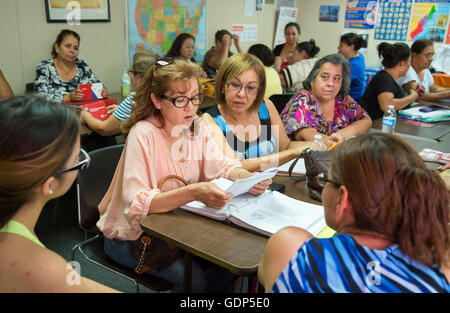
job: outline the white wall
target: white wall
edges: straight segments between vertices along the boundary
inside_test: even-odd
[[[111,0],[111,22],[93,23],[83,23],[78,26],[70,26],[65,23],[46,23],[45,5],[43,0],[0,0],[0,36],[1,40],[0,49],[0,68],[9,82],[15,94],[24,94],[26,83],[33,82],[35,78],[35,68],[38,62],[50,58],[51,47],[61,29],[66,28],[76,31],[81,38],[79,58],[85,60],[103,83],[113,92],[120,90],[120,78],[123,68],[127,67],[127,50],[125,36],[126,0]]]
[[[39,61],[50,58],[50,52],[51,46],[60,30],[64,28],[69,28],[80,34],[81,40],[79,57],[87,62],[100,79],[113,92],[120,91],[120,77],[123,69],[128,66],[127,8],[127,0],[110,0],[111,8],[111,22],[91,23],[83,23],[79,26],[70,26],[65,23],[46,23],[44,0],[0,0],[0,36],[1,40],[0,49],[0,67],[12,87],[15,94],[24,94],[26,83],[33,82],[35,78],[35,67]],[[272,47],[275,17],[275,4],[266,4],[262,13],[256,13],[251,17],[244,17],[244,0],[208,0],[207,7],[207,30],[208,34],[207,43],[207,49],[214,45],[214,35],[217,30],[225,28],[231,31],[231,25],[235,23],[242,24],[258,24],[258,41]],[[243,42],[241,46],[245,52],[252,43]]]
[[[266,45],[271,48],[273,43],[275,28],[275,0],[273,4],[264,4],[263,12],[253,12],[253,16],[249,17],[244,17],[244,0],[208,0],[207,19],[208,49],[215,45],[214,38],[216,31],[223,29],[228,29],[231,33],[231,24],[258,24],[257,42],[243,42],[240,44],[243,51],[247,51],[250,46],[256,43],[261,43]],[[234,45],[230,51],[236,52]]]
[[[15,94],[22,94],[25,90],[26,83],[34,81],[36,64],[41,60],[48,59],[51,46],[60,30],[64,28],[73,29],[81,35],[80,58],[85,60],[99,77],[112,92],[120,91],[120,77],[123,69],[128,66],[127,9],[127,0],[110,0],[111,8],[111,22],[93,23],[84,23],[79,26],[69,26],[64,23],[46,23],[44,0],[0,0],[0,67],[13,88]],[[321,49],[319,56],[337,52],[338,43],[344,27],[346,0],[295,0],[299,11],[298,22],[303,30],[299,41],[304,41],[313,38]],[[275,29],[275,4],[264,4],[264,11],[260,13],[254,12],[252,17],[244,17],[244,0],[207,0],[207,49],[214,45],[214,33],[221,28],[231,30],[231,24],[258,24],[258,43],[263,43],[272,48]],[[319,22],[319,5],[340,5],[339,23]],[[366,58],[366,66],[379,65],[376,47],[379,41],[373,39],[373,30],[369,30],[369,44],[368,51],[364,53]],[[241,47],[245,52],[254,42],[242,42]],[[435,48],[440,45],[436,43]]]

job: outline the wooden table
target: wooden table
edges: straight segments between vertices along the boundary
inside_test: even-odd
[[[180,209],[177,209],[168,213],[160,214],[151,214],[141,220],[141,225],[145,232],[168,242],[186,251],[186,259],[185,288],[186,292],[190,292],[190,269],[191,255],[198,256],[222,267],[239,276],[246,276],[250,277],[256,274],[259,263],[264,251],[267,240],[266,238],[234,227],[211,219],[187,212]]]
[[[141,220],[141,225],[145,232],[168,242],[186,251],[185,289],[188,293],[190,289],[191,275],[190,268],[192,255],[198,256],[222,267],[239,276],[246,276],[250,277],[256,274],[259,263],[262,257],[267,240],[266,238],[205,217],[187,212],[179,209],[162,214],[151,214]],[[429,148],[445,152],[450,152],[450,133],[442,135],[442,129],[438,128],[442,140],[416,136],[420,130],[412,130],[408,128],[404,128],[405,133],[396,133],[411,144],[418,151]],[[272,181],[285,185],[285,194],[296,199],[315,204],[322,204],[308,197],[305,181],[295,182],[285,176],[275,176]],[[427,166],[434,168],[439,165],[428,162]],[[369,132],[380,132],[376,127]]]

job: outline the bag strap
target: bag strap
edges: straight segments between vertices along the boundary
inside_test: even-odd
[[[292,173],[299,159],[303,157],[303,150],[302,153],[296,157],[294,161],[290,166],[288,172],[289,176],[293,181],[298,182],[306,180],[306,175],[300,175],[302,176],[296,175],[294,176]]]
[[[176,179],[180,181],[186,185],[189,185],[189,183],[183,178],[179,176],[175,175],[168,175],[162,179],[158,185],[158,189],[162,189],[161,188],[166,181],[170,179]]]

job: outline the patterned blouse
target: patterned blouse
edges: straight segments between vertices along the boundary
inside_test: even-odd
[[[40,95],[45,97],[49,100],[58,101],[62,101],[65,94],[70,94],[73,90],[77,89],[80,84],[86,84],[99,83],[100,81],[90,68],[86,62],[82,60],[75,60],[76,72],[77,70],[75,77],[69,81],[64,81],[59,77],[54,64],[53,59],[48,59],[50,60],[40,62],[36,68],[36,77],[34,84],[35,92]]]
[[[316,97],[309,91],[302,89],[295,94],[287,104],[281,114],[281,118],[286,129],[287,135],[292,136],[297,131],[304,128],[314,128],[319,132],[329,136],[335,132],[346,127],[355,121],[360,120],[368,116],[367,112],[349,96],[343,98],[338,95],[335,99],[334,119],[328,122],[323,114],[319,103]]]

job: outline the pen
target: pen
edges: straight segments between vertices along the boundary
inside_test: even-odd
[[[339,145],[339,142],[337,142],[334,144],[329,148],[328,147],[328,151],[333,149],[334,148],[338,145]]]

